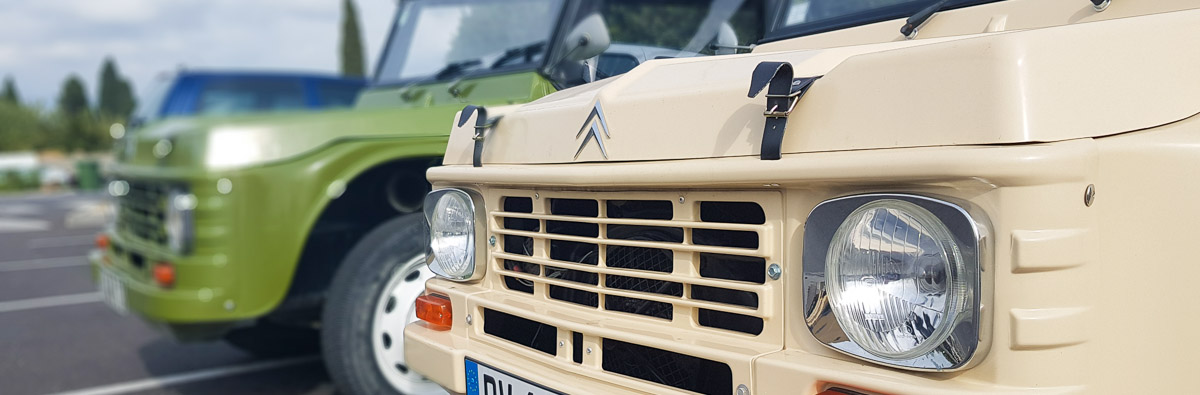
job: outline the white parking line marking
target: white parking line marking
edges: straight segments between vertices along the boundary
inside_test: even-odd
[[[0,302],[0,313],[42,308],[63,306],[81,304],[98,302],[102,300],[102,295],[98,292],[74,294],[39,298]]]
[[[50,230],[51,226],[50,222],[45,220],[37,219],[4,218],[0,218],[0,233],[22,233],[44,231]]]
[[[56,268],[66,267],[85,266],[89,264],[86,256],[74,256],[70,257],[48,258],[18,261],[0,262],[0,272],[5,272],[26,270]]]
[[[319,358],[313,356],[270,361],[266,361],[233,366],[221,367],[160,377],[156,377],[59,393],[55,395],[110,395],[136,392],[199,381],[291,366],[312,362]]]
[[[68,236],[43,238],[35,239],[28,241],[27,248],[32,249],[79,246],[90,245],[95,241],[95,235],[90,234],[86,235]]]

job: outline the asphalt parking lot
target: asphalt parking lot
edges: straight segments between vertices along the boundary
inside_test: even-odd
[[[64,193],[28,195],[0,196],[0,395],[46,394],[333,394],[334,390],[319,359],[314,356],[273,360],[258,359],[222,343],[181,344],[158,332],[135,317],[118,315],[101,302],[85,259],[107,217],[107,200],[101,195]]]

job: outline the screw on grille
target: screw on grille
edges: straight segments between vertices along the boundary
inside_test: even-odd
[[[561,348],[565,346],[565,342],[563,341],[559,341],[558,344],[559,347]]]
[[[592,353],[592,349],[593,348],[590,347],[586,348],[585,352],[586,354],[590,354]]]
[[[469,314],[465,316],[465,320],[468,325],[471,325],[473,321],[472,317],[473,316]]]
[[[489,245],[493,247],[496,245],[497,239],[494,235],[493,235],[489,237]]]
[[[1085,189],[1084,200],[1085,206],[1089,207],[1093,204],[1095,196],[1095,189],[1094,184],[1089,184]]]
[[[740,384],[737,388],[736,394],[739,395],[749,395],[750,393],[749,389],[748,388],[745,384]]]
[[[768,276],[773,280],[778,280],[781,275],[781,267],[777,264],[772,263],[768,268],[767,271]]]
[[[685,202],[685,197],[681,196],[679,198],[679,203],[681,203],[681,204]]]

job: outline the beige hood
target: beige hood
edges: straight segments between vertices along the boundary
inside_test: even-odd
[[[1200,11],[1185,11],[1047,28],[813,50],[650,61],[625,75],[553,94],[525,105],[490,110],[505,115],[497,127],[488,131],[483,146],[483,163],[502,164],[664,160],[759,155],[764,123],[765,97],[747,98],[752,69],[761,61],[790,61],[797,77],[823,75],[797,105],[788,122],[782,152],[788,153],[952,145],[1006,144],[1055,141],[1109,135],[1170,123],[1200,112],[1200,55],[1193,42],[1200,34]],[[471,122],[452,131],[445,164],[470,164],[473,147]],[[593,140],[576,155],[588,136],[578,134],[598,102],[610,135],[600,133],[607,159]]]

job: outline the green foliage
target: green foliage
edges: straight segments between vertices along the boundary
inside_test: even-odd
[[[121,120],[125,120],[129,118],[136,104],[130,82],[119,74],[114,60],[110,56],[104,60],[100,73],[97,110],[101,115],[115,118]]]
[[[9,100],[10,92],[13,97],[17,96],[15,88],[11,88],[11,78],[6,81],[4,89],[0,94],[0,152],[37,150],[86,151],[92,152],[112,149],[112,140],[108,132],[110,124],[124,120],[117,115],[96,114],[91,110],[83,83],[78,77],[72,75],[65,81],[59,98],[57,111],[49,112],[36,107],[25,106],[17,100]]]
[[[42,115],[37,111],[6,100],[0,100],[0,152],[8,151],[29,150],[44,144],[45,125]]]
[[[0,101],[3,101],[14,104],[18,104],[21,102],[20,97],[14,82],[11,76],[9,76],[4,79],[3,88],[0,88]]]
[[[90,113],[90,104],[82,80],[76,75],[71,75],[64,83],[59,98],[58,107],[61,112],[72,115]]]
[[[38,173],[34,171],[9,171],[0,172],[0,191],[12,191],[34,189],[40,186],[40,178]]]
[[[343,75],[350,77],[363,77],[366,75],[361,34],[359,26],[357,9],[351,0],[343,0],[343,7],[341,41],[340,47],[341,57],[341,71]]]

